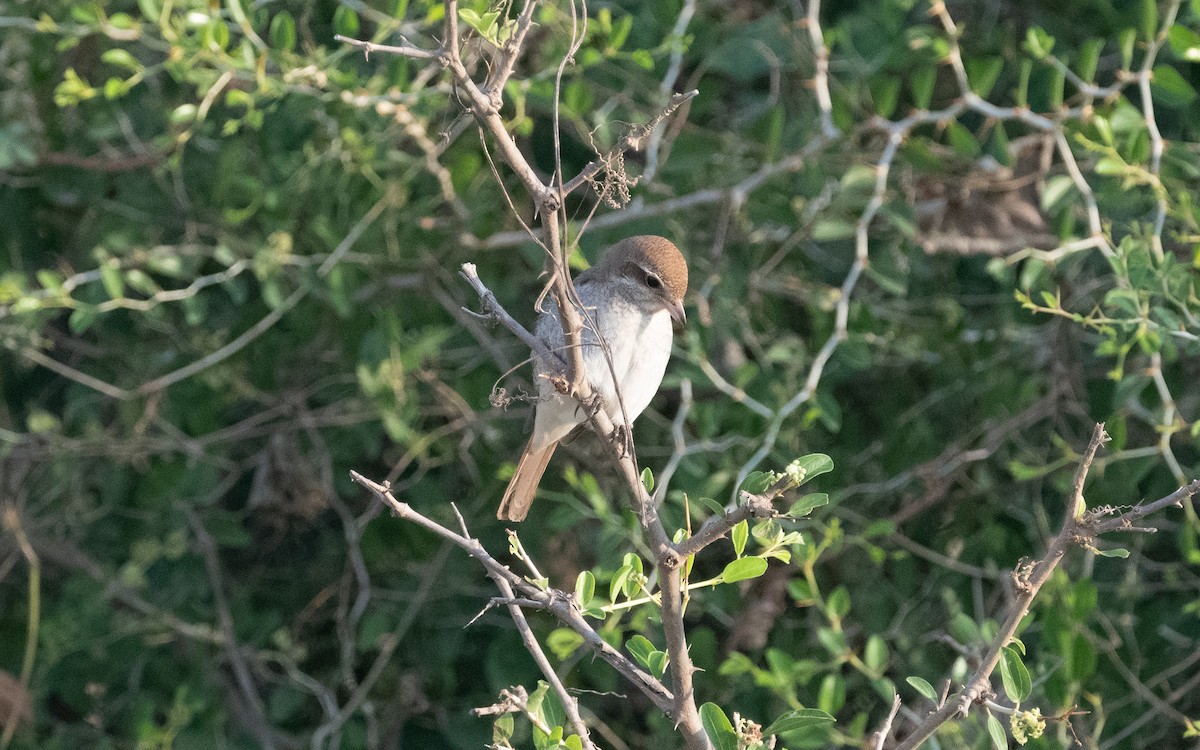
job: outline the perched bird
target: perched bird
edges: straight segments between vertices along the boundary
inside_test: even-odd
[[[673,243],[662,237],[646,235],[628,238],[608,248],[596,264],[576,278],[575,285],[583,310],[584,327],[581,340],[585,377],[600,400],[599,405],[616,425],[631,424],[645,409],[660,386],[670,353],[674,323],[685,323],[682,299],[687,289],[688,271],[684,257]],[[534,367],[538,395],[533,433],[517,463],[496,515],[500,520],[519,521],[525,519],[543,473],[559,442],[588,417],[586,411],[572,396],[559,393],[549,377],[561,373],[561,364],[534,355]],[[534,333],[553,352],[567,359],[557,305],[549,298]],[[599,341],[607,343],[608,357]]]

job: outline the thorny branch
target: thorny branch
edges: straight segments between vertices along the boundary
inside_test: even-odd
[[[1077,546],[1090,547],[1098,534],[1132,528],[1134,522],[1155,511],[1174,506],[1181,507],[1184,501],[1200,493],[1199,479],[1154,502],[1138,506],[1114,516],[1115,510],[1106,506],[1087,511],[1084,490],[1089,470],[1100,447],[1109,439],[1102,424],[1097,424],[1074,477],[1071,494],[1066,504],[1064,523],[1040,559],[1014,571],[1013,578],[1017,594],[1004,621],[972,675],[960,690],[943,703],[938,709],[924,717],[897,746],[895,750],[915,750],[941,726],[957,716],[966,716],[973,704],[985,700],[991,692],[991,676],[999,663],[1003,647],[1010,643],[1037,595],[1070,548]]]

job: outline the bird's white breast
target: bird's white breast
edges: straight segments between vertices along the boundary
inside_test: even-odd
[[[581,336],[584,366],[588,381],[601,398],[606,412],[615,424],[632,423],[648,406],[661,383],[670,354],[672,339],[672,322],[668,310],[660,309],[649,314],[622,298],[602,294],[597,284],[587,283],[576,287],[587,314]],[[557,393],[547,378],[539,376],[555,371],[554,363],[535,362],[539,393],[535,433],[540,438],[559,440],[586,417],[570,397]],[[546,300],[547,312],[538,320],[536,334],[553,349],[560,352],[563,342],[557,309],[552,300]],[[620,400],[614,385],[614,376],[620,387]],[[600,343],[600,338],[607,344],[607,355]]]

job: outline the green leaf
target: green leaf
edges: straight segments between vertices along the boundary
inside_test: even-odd
[[[644,487],[648,493],[652,493],[655,485],[654,475],[650,467],[645,467],[641,473],[641,480]]]
[[[358,15],[353,9],[345,5],[339,5],[334,13],[333,20],[333,27],[335,32],[343,36],[354,38],[358,35],[360,26]]]
[[[851,601],[849,591],[843,586],[839,586],[830,595],[827,600],[827,613],[830,618],[839,620],[845,617],[851,609]]]
[[[648,667],[651,655],[657,650],[652,643],[646,638],[639,634],[631,637],[625,644],[627,649],[634,658],[641,664]]]
[[[80,334],[90,328],[98,318],[98,312],[94,306],[86,305],[78,308],[73,311],[68,318],[68,326],[73,333]]]
[[[795,710],[782,715],[763,730],[763,735],[768,736],[810,728],[836,722],[836,718],[824,711],[808,708]]]
[[[648,656],[646,666],[654,677],[661,679],[665,674],[666,669],[669,660],[666,652],[657,650]]]
[[[1032,690],[1032,686],[1029,673],[1017,651],[1010,646],[1005,646],[1002,650],[1000,665],[1001,675],[1006,695],[1013,703],[1020,703],[1028,698]]]
[[[1140,28],[1140,32],[1143,40],[1148,42],[1153,41],[1157,34],[1158,28],[1158,4],[1157,0],[1142,0],[1139,14]]]
[[[1197,92],[1175,67],[1167,65],[1159,65],[1154,68],[1151,81],[1151,86],[1155,102],[1160,103],[1173,107],[1181,107],[1194,101],[1197,97]]]
[[[730,534],[736,557],[740,559],[743,555],[749,535],[748,520],[743,520],[733,527]]]
[[[1055,41],[1045,30],[1039,27],[1031,27],[1026,31],[1025,47],[1026,51],[1033,57],[1037,59],[1042,59],[1049,55],[1053,48]]]
[[[1075,184],[1070,175],[1054,175],[1046,180],[1044,189],[1041,198],[1041,203],[1043,211],[1049,214],[1066,207],[1067,203],[1073,195]]]
[[[772,472],[756,471],[752,471],[747,477],[742,486],[742,490],[750,494],[760,494],[766,491],[775,481],[775,477]]]
[[[978,625],[965,613],[960,612],[952,617],[949,626],[949,631],[952,637],[957,641],[965,645],[970,645],[978,643],[981,641]]]
[[[931,103],[933,90],[936,79],[936,69],[930,66],[923,66],[912,72],[909,78],[909,85],[913,95],[914,105],[921,110],[928,110]]]
[[[1079,76],[1085,81],[1090,82],[1094,80],[1098,66],[1099,58],[1104,46],[1104,40],[1092,38],[1085,41],[1080,47],[1079,58],[1076,62],[1076,69]]]
[[[978,95],[985,98],[990,94],[1003,68],[1003,59],[998,57],[988,57],[986,58],[973,58],[966,61],[965,66],[971,88]]]
[[[910,676],[906,678],[906,682],[920,693],[920,694],[936,704],[938,700],[938,696],[933,687],[927,680],[917,676]]]
[[[636,50],[630,53],[630,57],[633,62],[640,67],[647,70],[652,70],[654,67],[654,60],[650,52],[646,50]]]
[[[124,68],[133,72],[140,72],[144,67],[127,50],[120,48],[114,48],[105,51],[101,56],[101,60],[108,64]]]
[[[876,115],[889,119],[895,112],[899,94],[901,81],[899,77],[893,76],[875,76],[868,81]]]
[[[768,565],[766,559],[759,557],[743,557],[732,561],[726,566],[721,575],[723,582],[730,583],[755,578],[762,575],[767,569]]]
[[[577,632],[568,628],[555,628],[546,638],[546,644],[553,654],[561,661],[570,657],[581,646],[585,643],[585,639]]]
[[[118,262],[114,258],[101,264],[99,268],[103,287],[111,299],[118,299],[124,297],[124,283]]]
[[[1173,52],[1179,57],[1190,62],[1200,62],[1200,34],[1180,24],[1175,24],[1168,33],[1168,41]]]
[[[978,157],[982,151],[981,145],[972,133],[965,127],[956,121],[950,123],[947,129],[947,136],[950,145],[959,156],[970,159]]]
[[[512,714],[504,714],[496,719],[493,724],[493,743],[497,744],[506,743],[513,735],[515,724],[514,718]]]
[[[738,738],[729,719],[720,707],[708,701],[700,707],[699,712],[703,728],[713,745],[715,750],[738,750]]]
[[[594,574],[586,570],[579,573],[575,586],[575,593],[576,599],[581,608],[586,608],[592,601],[594,597],[596,581]]]
[[[989,734],[993,742],[993,746],[998,750],[1007,750],[1007,739],[1003,725],[994,715],[989,712],[987,721]]]
[[[844,705],[846,697],[846,688],[845,681],[840,674],[827,674],[822,681],[818,694],[818,708],[830,714],[836,713]]]
[[[1085,680],[1095,672],[1097,664],[1096,651],[1088,639],[1081,634],[1077,634],[1072,640],[1065,667],[1066,675],[1073,680]]]
[[[798,486],[808,482],[818,476],[833,471],[834,463],[828,455],[821,453],[814,453],[802,456],[791,462],[784,470],[785,475]]]
[[[290,51],[295,47],[296,33],[295,20],[289,12],[284,10],[277,13],[272,19],[269,29],[269,38],[272,45],[285,51]]]
[[[609,599],[613,602],[617,601],[624,588],[625,584],[632,574],[632,570],[630,566],[626,564],[621,566],[614,575],[610,583]]]
[[[829,495],[826,493],[812,493],[802,497],[794,503],[787,513],[788,516],[801,517],[806,516],[815,508],[824,506],[829,504]]]
[[[877,635],[872,635],[868,639],[864,652],[864,660],[867,666],[876,673],[882,673],[886,666],[888,661],[889,651],[885,642]]]
[[[843,658],[847,651],[847,646],[844,634],[831,628],[826,627],[818,628],[818,639],[824,648],[832,655],[837,658]]]
[[[1096,553],[1104,557],[1115,558],[1120,558],[1124,559],[1129,557],[1129,551],[1123,548],[1111,548],[1113,549],[1101,550],[1097,549]]]

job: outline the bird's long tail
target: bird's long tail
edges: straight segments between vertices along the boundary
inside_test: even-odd
[[[535,449],[531,438],[517,463],[515,472],[505,492],[497,513],[497,519],[517,522],[522,521],[526,516],[535,496],[538,486],[550,459],[558,444],[557,440],[540,450]]]

